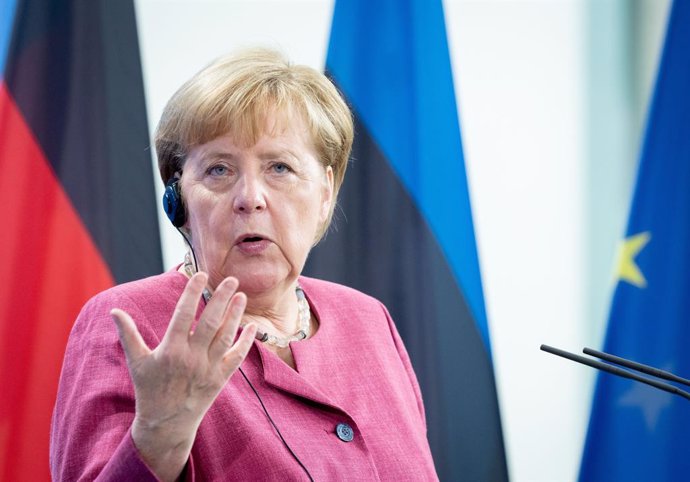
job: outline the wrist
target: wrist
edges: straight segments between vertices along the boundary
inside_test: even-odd
[[[170,430],[159,425],[148,424],[136,418],[131,426],[131,434],[132,440],[142,460],[161,481],[176,481],[181,474],[189,458],[194,439],[194,434],[190,435],[182,433],[178,430]]]

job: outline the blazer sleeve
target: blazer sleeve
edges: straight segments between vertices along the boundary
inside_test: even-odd
[[[419,412],[424,430],[426,431],[427,427],[425,414],[425,410],[420,387],[409,356],[403,342],[393,321],[385,305],[379,302],[385,315],[392,338],[405,370],[416,399],[417,404],[417,408]]]
[[[145,321],[146,317],[136,304],[126,297],[114,298],[104,293],[89,301],[82,310],[75,323],[67,345],[51,427],[50,448],[50,468],[53,481],[69,481],[86,480],[115,481],[124,480],[153,481],[158,480],[141,458],[131,436],[130,430],[135,410],[134,391],[124,353],[119,341],[116,327],[109,313],[112,307],[122,308],[132,316],[149,348],[157,346],[159,340]],[[186,472],[188,481],[194,476],[189,463]]]

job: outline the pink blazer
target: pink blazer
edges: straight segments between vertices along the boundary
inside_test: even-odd
[[[344,286],[303,277],[299,281],[320,324],[317,333],[308,340],[291,343],[296,371],[256,341],[242,367],[290,447],[315,480],[438,480],[426,436],[425,414],[419,387],[404,346],[385,307],[375,299]],[[67,347],[52,424],[50,458],[52,476],[55,481],[92,480],[156,480],[139,455],[128,432],[134,415],[134,393],[125,360],[109,310],[117,306],[131,313],[149,347],[155,347],[161,339],[187,278],[172,270],[161,275],[118,286],[99,294],[86,304],[75,323]],[[281,441],[247,381],[238,372],[234,374],[201,423],[184,475],[187,480],[308,480],[306,473]]]

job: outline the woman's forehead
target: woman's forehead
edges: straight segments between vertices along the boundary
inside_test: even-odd
[[[289,157],[300,158],[304,156],[306,150],[308,154],[316,155],[311,137],[301,117],[292,117],[277,115],[268,115],[264,120],[262,129],[257,131],[252,135],[239,129],[231,129],[204,143],[190,148],[190,157],[207,161],[214,160],[231,160],[241,158],[246,151],[250,151],[252,155],[262,159]]]
[[[261,142],[270,144],[293,143],[299,143],[313,149],[313,142],[312,137],[302,114],[291,110],[278,110],[274,109],[250,120],[241,120],[230,125],[228,130],[217,136],[229,138],[238,146],[246,148],[254,146]]]
[[[241,112],[234,112],[215,122],[209,120],[209,126],[195,143],[193,139],[190,144],[203,144],[223,136],[231,136],[236,143],[244,147],[249,147],[256,144],[260,138],[266,136],[275,138],[296,135],[302,137],[307,141],[311,142],[310,132],[305,121],[305,117],[301,111],[291,106],[278,107],[274,106],[263,108],[255,106],[246,108]]]

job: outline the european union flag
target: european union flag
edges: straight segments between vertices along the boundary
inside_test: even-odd
[[[618,275],[620,279],[614,296],[604,351],[664,369],[686,377],[690,376],[690,200],[690,32],[690,1],[676,1],[672,7],[640,161],[639,170],[626,237],[621,250]],[[690,477],[690,404],[683,398],[603,373],[598,379],[580,475],[581,481],[688,481]]]
[[[423,391],[430,443],[440,480],[497,481],[508,479],[484,303],[447,41],[442,0],[337,0],[335,6],[326,69],[354,109],[356,129],[352,163],[340,193],[339,204],[344,215],[335,219],[339,226],[311,253],[308,268],[310,274],[351,285],[382,300],[389,308],[409,352]]]

